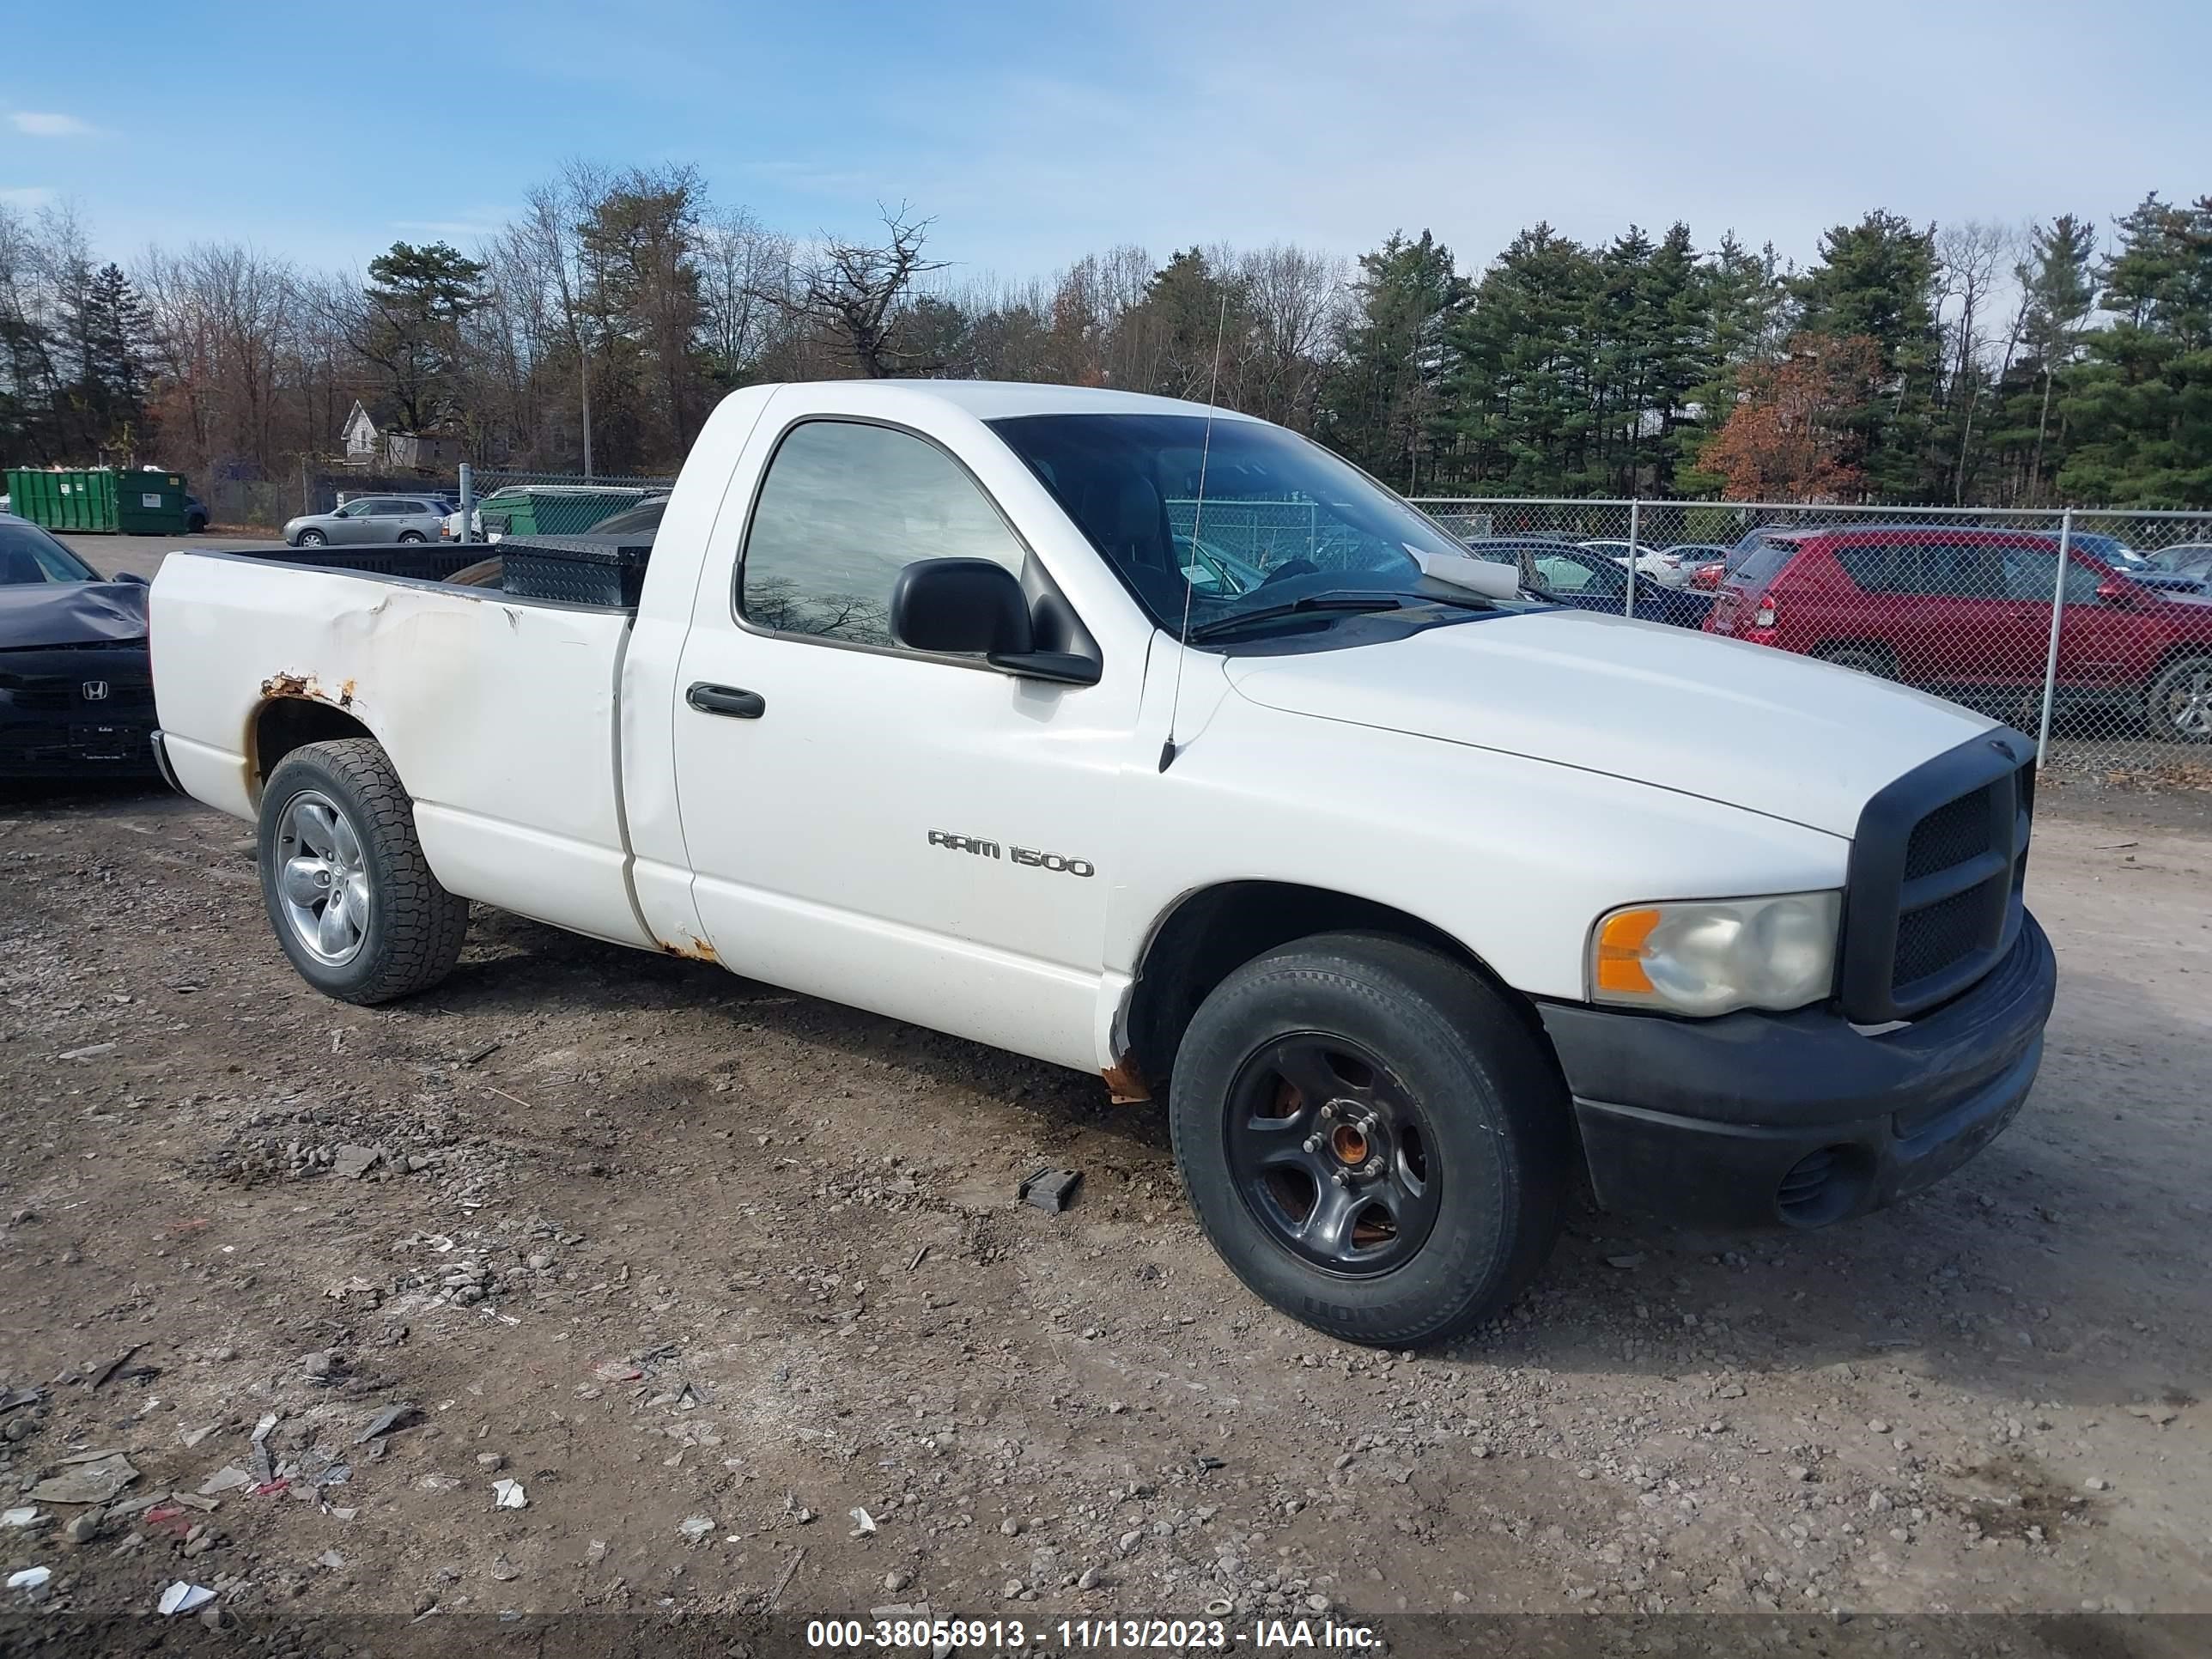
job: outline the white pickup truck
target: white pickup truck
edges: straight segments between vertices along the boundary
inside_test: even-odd
[[[1205,1229],[1243,1281],[1279,1308],[1346,1340],[1398,1346],[1449,1339],[1497,1313],[1542,1263],[1577,1170],[1601,1205],[1727,1224],[1813,1226],[1860,1214],[1926,1185],[1988,1143],[2030,1091],[2056,982],[2051,949],[2021,902],[2035,757],[2029,739],[1951,704],[1825,663],[1504,592],[1433,522],[1321,448],[1267,422],[1152,397],[1035,385],[847,381],[749,387],[721,403],[684,464],[632,605],[560,603],[521,592],[180,551],[167,558],[151,592],[159,758],[177,787],[258,826],[261,876],[276,939],[311,984],[361,1003],[422,991],[452,968],[475,901],[636,949],[672,953],[1101,1076],[1117,1098],[1165,1094],[1177,1160]]]

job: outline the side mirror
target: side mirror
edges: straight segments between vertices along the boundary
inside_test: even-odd
[[[2139,591],[2133,585],[2114,575],[2101,581],[2096,590],[2097,599],[2104,605],[2124,608],[2135,605]]]
[[[113,582],[142,586],[148,585],[148,578],[137,573],[125,571],[116,573],[110,580]]]
[[[967,557],[919,561],[902,568],[895,583],[890,608],[892,638],[907,648],[939,653],[981,656],[993,666],[1019,677],[1077,684],[1095,684],[1100,677],[1100,665],[1088,657],[1072,653],[1036,651],[1030,604],[1017,577],[993,561]]]

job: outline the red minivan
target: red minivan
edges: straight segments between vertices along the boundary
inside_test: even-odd
[[[2039,690],[2045,672],[2058,549],[2057,537],[2034,532],[1918,525],[1772,531],[1722,582],[1705,631],[1814,656],[1973,702]],[[2143,715],[2157,737],[2172,742],[2212,743],[2212,603],[2162,595],[2136,584],[2088,554],[2069,548],[2057,678],[2058,694],[2070,702],[2109,705]]]

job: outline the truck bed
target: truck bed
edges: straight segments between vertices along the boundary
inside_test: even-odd
[[[621,781],[623,674],[634,615],[625,609],[534,601],[491,590],[361,570],[357,560],[444,559],[471,562],[486,550],[330,549],[325,563],[230,554],[172,553],[155,581],[150,605],[155,697],[171,762],[187,792],[226,811],[252,817],[269,763],[260,751],[271,705],[306,703],[337,713],[310,717],[341,729],[357,724],[383,744],[415,802],[418,833],[434,873],[453,891],[623,944],[653,945],[632,898]]]

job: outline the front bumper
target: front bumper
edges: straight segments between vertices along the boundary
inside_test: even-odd
[[[0,716],[0,778],[58,780],[144,776],[155,770],[147,747],[152,723],[146,720],[35,721]]]
[[[2041,927],[2026,915],[2013,950],[1973,988],[1912,1024],[1878,1036],[1863,1035],[1826,1009],[1770,1015],[1747,1011],[1703,1022],[1600,1010],[1579,1004],[1542,1004],[1540,1010],[1570,1086],[1591,1182],[1601,1206],[1710,1224],[1817,1226],[1863,1214],[1927,1187],[1974,1155],[2012,1121],[2033,1086],[2056,990],[2056,960]]]

